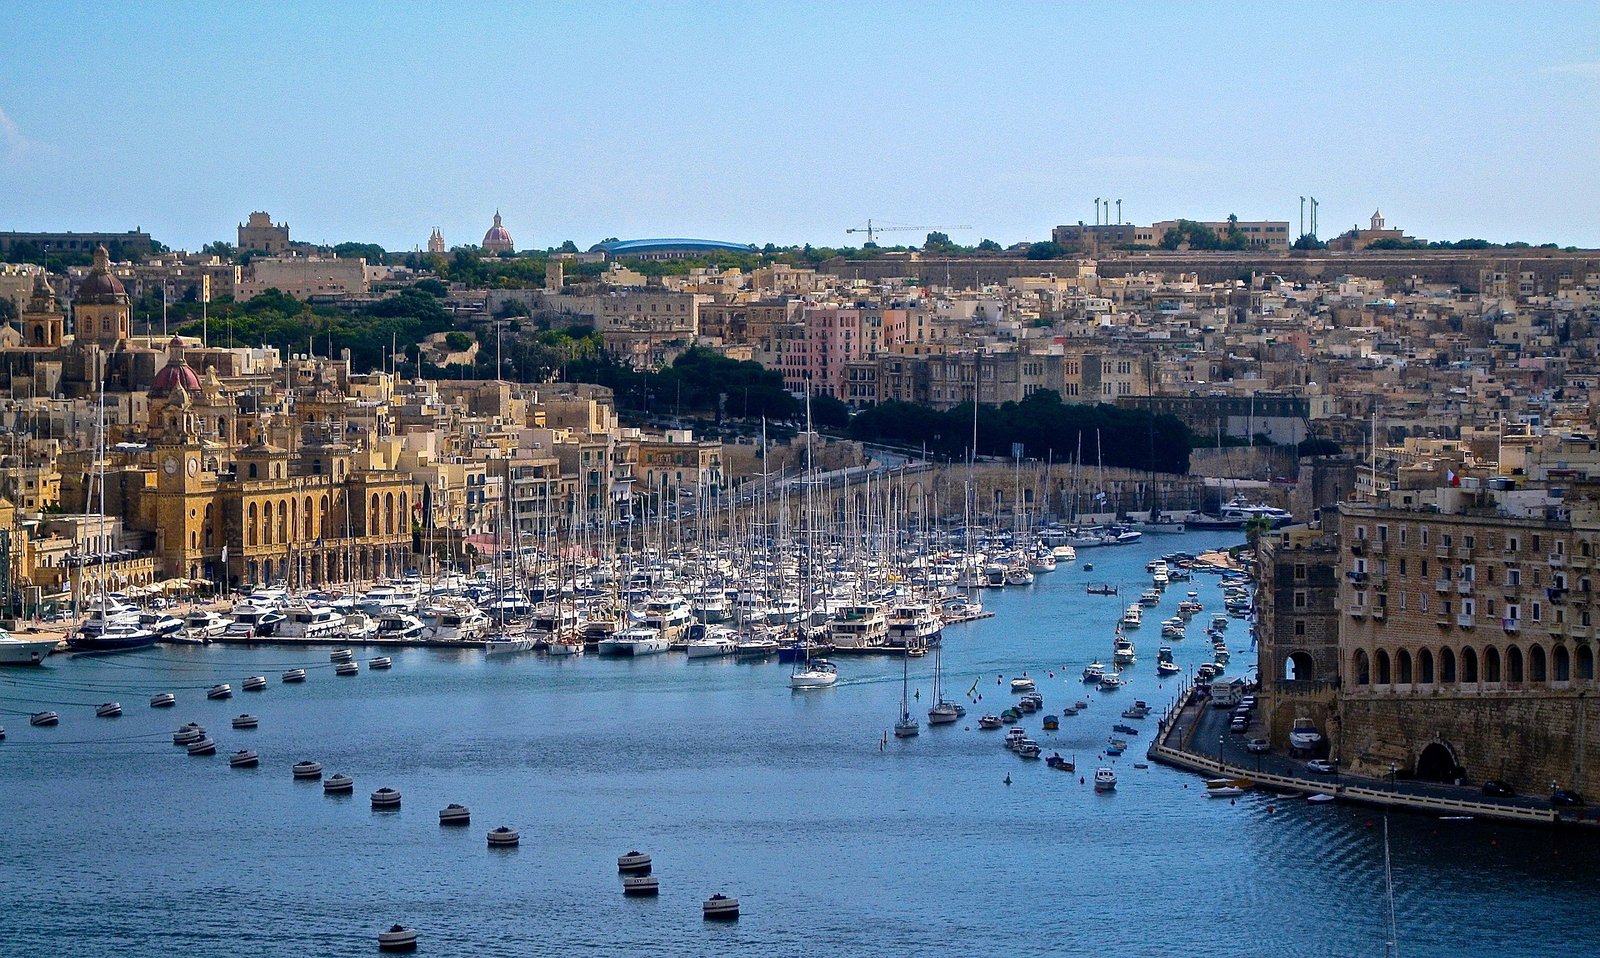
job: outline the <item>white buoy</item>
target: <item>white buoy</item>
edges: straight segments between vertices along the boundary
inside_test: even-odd
[[[626,873],[648,873],[652,866],[652,860],[650,855],[635,850],[631,850],[625,854],[618,857],[617,864],[619,872]]]
[[[707,920],[738,920],[740,904],[737,898],[730,897],[717,893],[703,903],[703,917]]]
[[[517,831],[506,826],[500,826],[488,832],[487,840],[489,847],[506,848],[519,846],[520,836]]]
[[[417,931],[395,923],[391,928],[378,934],[378,946],[381,951],[395,952],[416,951],[418,940],[418,935]]]
[[[456,803],[452,803],[439,811],[439,825],[469,825],[471,816],[470,810],[465,806]]]
[[[321,778],[323,769],[319,762],[304,760],[296,763],[292,768],[293,778],[303,780],[313,780]]]
[[[371,793],[371,803],[374,808],[398,808],[401,803],[401,794],[398,790],[388,787],[383,787]]]

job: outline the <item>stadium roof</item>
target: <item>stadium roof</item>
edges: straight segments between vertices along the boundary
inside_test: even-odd
[[[637,254],[684,251],[693,252],[730,252],[745,253],[758,252],[758,248],[753,245],[702,239],[680,238],[659,238],[655,239],[619,240],[596,244],[589,252],[603,252],[610,256],[623,256]]]

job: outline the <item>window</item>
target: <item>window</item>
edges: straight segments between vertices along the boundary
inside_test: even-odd
[[[1538,622],[1542,621],[1541,612],[1541,603],[1536,601],[1531,604],[1531,621]]]
[[[1297,608],[1305,608],[1307,604],[1307,599],[1305,591],[1296,591],[1294,595],[1294,606]]]
[[[1403,577],[1407,574],[1407,564],[1406,559],[1403,557],[1398,560],[1398,574]]]
[[[1521,582],[1520,570],[1515,568],[1508,568],[1506,571],[1506,585],[1509,587],[1515,587],[1520,586]]]
[[[1302,580],[1306,579],[1306,566],[1303,564],[1295,564],[1293,575],[1296,580]]]
[[[1294,634],[1297,636],[1304,636],[1306,632],[1305,626],[1306,624],[1304,620],[1296,620],[1294,623]]]

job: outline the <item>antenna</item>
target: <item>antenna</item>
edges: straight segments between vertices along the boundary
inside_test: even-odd
[[[1097,196],[1094,198],[1095,210],[1095,225],[1097,226],[1101,225],[1100,218],[1101,198]]]

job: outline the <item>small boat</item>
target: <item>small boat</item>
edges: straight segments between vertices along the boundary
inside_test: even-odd
[[[1031,678],[1024,676],[1010,680],[1010,686],[1012,693],[1020,693],[1031,692],[1036,689],[1036,682]]]
[[[623,892],[625,896],[634,897],[653,897],[659,895],[659,881],[656,877],[645,875],[630,875],[622,878]]]
[[[122,708],[119,702],[108,702],[98,705],[95,709],[95,717],[108,718],[120,717],[122,714]]]
[[[1113,757],[1122,755],[1125,751],[1125,746],[1121,745],[1111,744],[1104,748],[1104,754]]]
[[[1106,767],[1096,768],[1093,779],[1095,792],[1107,792],[1115,790],[1117,783],[1117,777],[1113,769]]]
[[[617,862],[618,871],[622,873],[645,873],[651,870],[652,864],[651,856],[636,850],[631,850],[625,854],[618,857]]]
[[[1005,724],[1013,724],[1021,719],[1021,715],[1020,711],[1014,708],[1008,708],[1003,710],[1000,716],[1000,720]]]
[[[322,778],[322,765],[314,761],[304,760],[294,764],[292,771],[293,778],[300,780],[314,780]]]
[[[1013,727],[1007,731],[1004,742],[1006,748],[1013,750],[1027,737],[1026,731],[1020,727]]]
[[[1208,788],[1205,793],[1207,798],[1225,798],[1234,797],[1245,794],[1246,789],[1235,785],[1227,785],[1215,788]]]
[[[176,698],[174,694],[170,692],[162,692],[152,696],[150,703],[150,707],[155,708],[166,708],[175,706],[176,702]]]
[[[217,748],[216,743],[208,737],[202,736],[199,740],[192,742],[187,745],[187,753],[191,756],[204,756],[215,755]]]
[[[1000,717],[992,714],[988,714],[979,718],[978,723],[979,728],[983,730],[992,730],[999,729],[1004,723]]]
[[[251,692],[265,690],[267,683],[266,677],[261,675],[247,677],[242,683],[241,687],[243,691]]]
[[[470,808],[457,803],[451,803],[439,811],[438,819],[441,826],[464,826],[470,824]]]
[[[335,674],[338,676],[353,676],[359,674],[359,664],[353,661],[347,661],[335,664]]]
[[[713,895],[703,903],[703,917],[707,920],[736,920],[739,916],[739,902],[737,898],[728,897],[719,893]]]
[[[232,686],[226,683],[222,683],[213,686],[208,689],[206,693],[207,698],[213,700],[221,700],[231,698],[233,693]]]
[[[229,756],[229,766],[235,768],[253,768],[258,766],[259,760],[257,752],[250,750],[239,750]]]
[[[37,727],[51,727],[56,726],[59,722],[59,717],[57,712],[47,710],[35,713],[30,716],[30,725]]]
[[[1294,719],[1288,738],[1289,744],[1292,750],[1303,751],[1311,751],[1318,747],[1323,741],[1323,736],[1316,728],[1313,721],[1304,717]]]
[[[1180,674],[1181,668],[1174,662],[1170,660],[1164,660],[1157,663],[1157,675],[1163,677]]]
[[[1024,759],[1031,760],[1036,760],[1040,758],[1041,752],[1041,748],[1037,743],[1030,739],[1023,739],[1017,745],[1015,750],[1018,756]]]
[[[1315,793],[1307,796],[1306,801],[1310,803],[1321,804],[1336,801],[1335,796],[1323,793]]]
[[[1071,772],[1075,771],[1075,763],[1065,759],[1057,753],[1055,753],[1045,759],[1046,765],[1051,768],[1060,771]]]
[[[241,714],[232,720],[232,728],[237,729],[253,729],[258,727],[259,721],[257,717],[249,714]]]
[[[289,684],[305,682],[307,674],[305,670],[301,668],[293,668],[283,672],[281,676],[281,682]]]
[[[386,670],[392,668],[392,659],[388,656],[378,656],[369,660],[368,667],[373,670]]]
[[[347,648],[332,651],[329,656],[330,662],[335,664],[349,662],[353,659],[353,651]]]
[[[1136,736],[1140,734],[1140,729],[1123,723],[1112,725],[1112,731],[1119,733],[1132,736]]]
[[[1033,699],[1025,697],[1017,703],[1018,710],[1026,714],[1031,714],[1038,711],[1041,706],[1041,704]]]
[[[401,794],[398,790],[385,786],[371,793],[370,800],[373,808],[382,808],[387,809],[398,808],[401,803]],[[342,776],[335,776],[330,782],[339,780]]]
[[[1097,660],[1085,667],[1082,673],[1082,678],[1085,683],[1098,683],[1104,673],[1104,665]]]
[[[499,826],[487,833],[487,842],[490,847],[505,848],[515,847],[519,844],[520,836],[517,831],[505,826]]]
[[[1057,730],[1059,727],[1059,717],[1055,715],[1052,714],[1043,716],[1042,723],[1042,727],[1046,730]]]
[[[1122,678],[1116,673],[1107,673],[1100,678],[1099,685],[1100,690],[1105,691],[1113,691],[1123,686]]]
[[[380,951],[398,952],[407,951],[416,951],[418,943],[418,934],[415,929],[411,929],[399,924],[393,924],[389,930],[378,933],[378,946]]]

